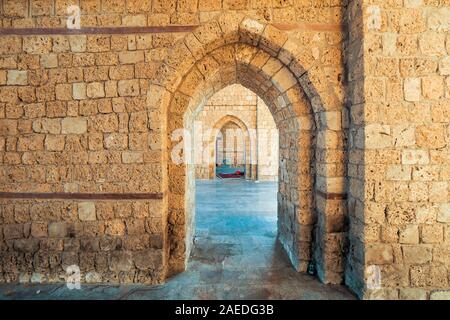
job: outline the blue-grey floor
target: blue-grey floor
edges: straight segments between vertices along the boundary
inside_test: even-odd
[[[0,299],[355,299],[344,286],[325,285],[309,275],[298,273],[294,270],[276,240],[276,201],[277,183],[265,182],[258,183],[237,179],[227,180],[198,181],[196,192],[196,234],[190,260],[186,271],[168,280],[165,284],[157,286],[133,285],[82,285],[80,290],[69,290],[64,284],[54,285],[16,285],[6,284],[0,285]]]

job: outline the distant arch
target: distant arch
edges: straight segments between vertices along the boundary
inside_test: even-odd
[[[209,163],[209,175],[210,179],[215,177],[216,171],[215,161],[217,152],[216,147],[216,140],[219,133],[224,126],[228,123],[233,123],[237,125],[240,129],[243,134],[245,155],[245,179],[252,179],[252,165],[255,161],[255,154],[254,150],[256,146],[256,137],[249,130],[247,125],[242,120],[235,116],[231,115],[226,115],[217,121],[212,128],[208,146],[209,145],[211,148],[211,155]]]

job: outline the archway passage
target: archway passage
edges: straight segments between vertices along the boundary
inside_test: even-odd
[[[278,183],[274,181],[259,181],[234,177],[221,179],[195,179],[195,224],[193,245],[186,268],[181,277],[185,279],[195,279],[197,285],[202,287],[205,296],[212,297],[248,297],[293,299],[304,298],[317,294],[319,283],[309,276],[295,271],[277,239],[277,197]],[[211,145],[211,150],[205,150],[201,153],[210,156],[209,152],[215,150],[216,156],[212,156],[212,162],[222,163],[222,159],[226,159],[228,170],[244,159],[239,159],[239,153],[243,153],[245,139],[252,142],[256,152],[250,149],[250,154],[256,155],[267,153],[266,145],[259,145],[259,138],[265,135],[260,131],[254,130],[257,110],[251,104],[239,109],[239,113],[233,114],[233,106],[243,104],[238,90],[245,89],[237,85],[232,85],[216,93],[212,98],[225,92],[229,101],[236,98],[236,103],[222,104],[217,109],[209,108],[209,100],[201,113],[202,117],[196,117],[195,124],[203,130],[196,130],[193,139],[195,143],[194,152],[198,152],[203,144],[206,148]],[[327,288],[323,294],[337,299],[350,297],[343,292],[335,288]],[[219,136],[225,141],[225,146],[216,147],[216,141]],[[262,143],[266,143],[276,137],[265,137]],[[170,280],[168,284],[178,281],[179,277]],[[214,129],[209,130],[208,121]],[[220,117],[221,112],[229,114]],[[217,117],[221,118],[217,121],[211,121]],[[215,159],[221,153],[220,160]],[[216,172],[221,172],[220,168],[216,168]]]
[[[341,282],[344,266],[343,252],[345,241],[344,219],[345,211],[345,201],[341,196],[344,186],[343,172],[331,172],[330,167],[338,168],[339,158],[336,151],[343,146],[341,127],[331,131],[327,123],[329,117],[340,113],[340,105],[334,89],[335,85],[316,67],[306,70],[292,52],[295,48],[287,35],[273,27],[242,16],[225,14],[202,26],[175,45],[173,53],[158,71],[150,90],[151,102],[167,115],[167,138],[162,141],[167,151],[168,205],[168,260],[170,273],[176,273],[184,270],[192,245],[194,225],[194,197],[195,166],[187,160],[177,164],[171,158],[172,152],[179,141],[172,140],[173,132],[182,128],[192,133],[195,114],[215,92],[229,85],[238,83],[255,92],[269,107],[280,134],[279,147],[278,219],[278,238],[295,269],[305,272],[310,263],[314,264],[320,278],[326,282]],[[183,153],[185,159],[191,159],[190,151],[188,147]]]

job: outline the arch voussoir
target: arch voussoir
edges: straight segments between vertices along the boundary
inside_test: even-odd
[[[267,25],[251,18],[247,17],[243,19],[243,20],[239,26],[240,42],[248,44],[254,46],[258,46],[262,35]]]

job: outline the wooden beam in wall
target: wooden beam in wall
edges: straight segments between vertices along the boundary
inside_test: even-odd
[[[0,192],[0,199],[54,199],[77,200],[147,200],[162,199],[164,195],[161,193],[69,193],[65,192],[47,193],[40,193],[28,192],[24,193],[20,192]]]
[[[20,35],[24,36],[31,35],[75,35],[98,34],[132,34],[155,33],[182,33],[191,32],[200,25],[169,25],[167,26],[143,26],[129,27],[125,26],[115,27],[86,27],[78,29],[72,29],[59,27],[55,28],[29,27],[31,28],[0,28],[0,35]],[[340,24],[328,24],[306,23],[291,24],[283,23],[274,23],[273,26],[281,30],[288,31],[340,31]]]
[[[99,34],[119,34],[164,33],[178,33],[189,32],[193,30],[198,26],[195,25],[172,25],[168,26],[156,26],[134,27],[87,27],[78,29],[60,28],[62,27],[52,28],[4,28],[0,29],[0,35],[72,35]]]

